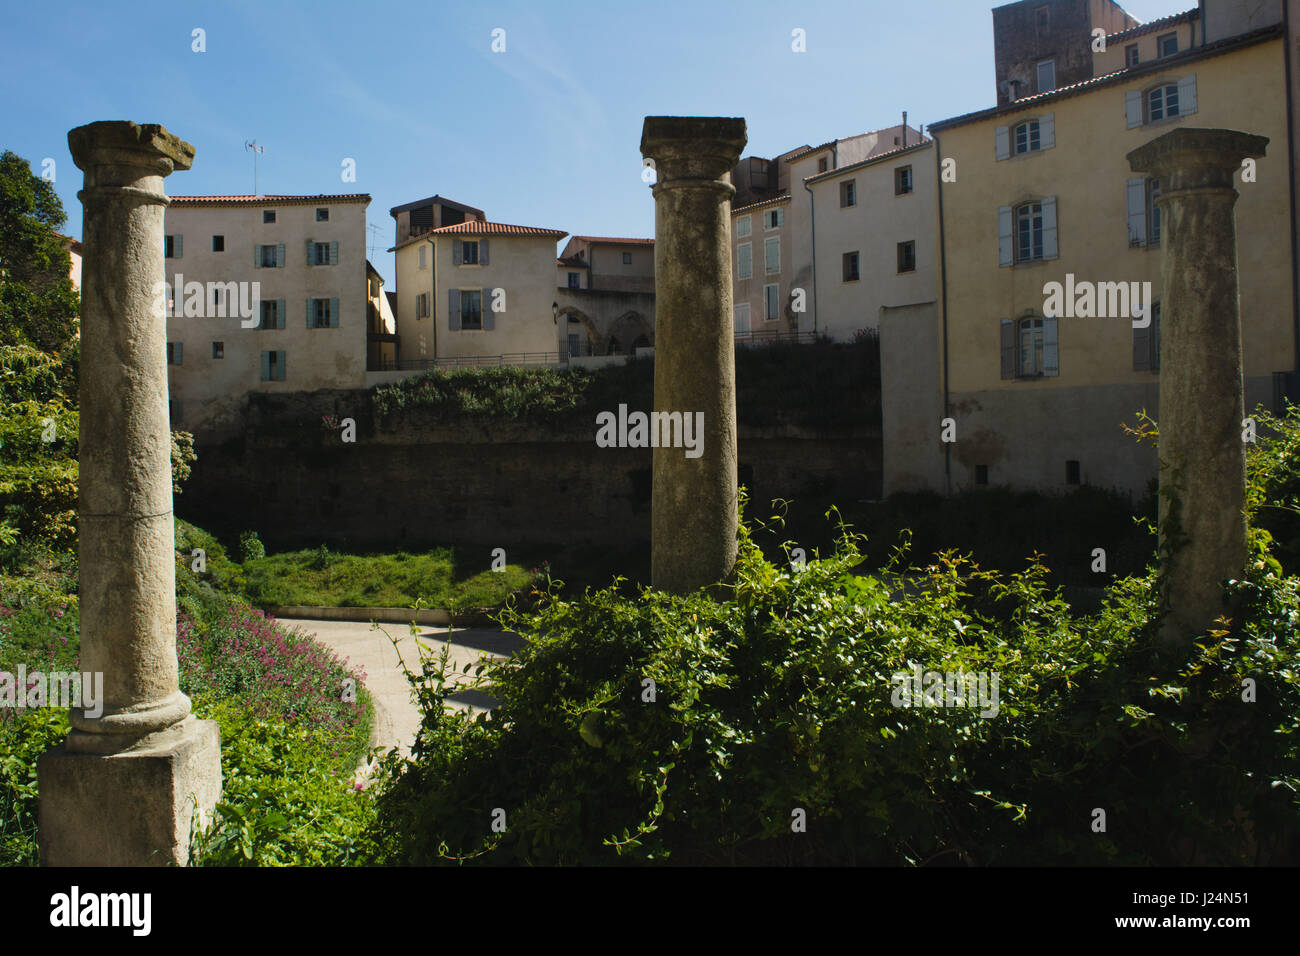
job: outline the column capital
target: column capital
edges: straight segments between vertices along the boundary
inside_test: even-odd
[[[1145,172],[1161,180],[1162,199],[1172,192],[1190,189],[1216,188],[1233,189],[1233,175],[1241,166],[1245,158],[1263,158],[1269,141],[1267,137],[1224,129],[1182,127],[1170,131],[1128,153],[1127,157],[1133,172]]]
[[[141,169],[152,175],[165,176],[176,170],[191,169],[196,149],[158,124],[139,124],[129,121],[101,121],[75,128],[68,133],[68,144],[74,163],[85,172],[87,185],[116,185],[113,174],[104,175],[110,167]]]
[[[728,175],[738,161],[747,141],[746,124],[744,118],[649,116],[644,120],[641,148],[642,156],[654,160],[658,183],[681,179],[716,180]]]

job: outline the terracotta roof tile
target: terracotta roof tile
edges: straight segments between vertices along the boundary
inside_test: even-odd
[[[576,235],[574,239],[592,244],[637,245],[653,245],[655,241],[653,238],[623,238]]]
[[[791,198],[790,194],[787,192],[781,195],[767,199],[751,203],[738,207],[733,207],[731,211],[733,215],[770,205],[776,205],[789,202]]]
[[[316,195],[218,195],[168,196],[172,205],[256,205],[260,206],[316,203],[321,202],[371,202],[370,194],[318,194]]]
[[[1199,10],[1194,8],[1183,12],[1162,17],[1119,32],[1108,34],[1106,38],[1108,44],[1116,40],[1124,40],[1143,35],[1169,26],[1199,18]]]
[[[493,222],[475,221],[469,221],[461,223],[437,228],[428,231],[423,235],[502,235],[536,237],[554,237],[559,238],[568,235],[565,231],[538,227],[531,227]]]

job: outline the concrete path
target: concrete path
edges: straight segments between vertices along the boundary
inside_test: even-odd
[[[418,636],[412,637],[409,625],[383,624],[381,631],[368,623],[324,620],[279,618],[286,626],[294,626],[306,632],[347,661],[350,667],[364,669],[364,684],[371,693],[375,706],[375,722],[371,737],[371,747],[398,747],[404,755],[408,754],[421,722],[421,715],[411,697],[411,689],[404,675],[398,653],[385,633],[397,639],[402,661],[413,671],[418,671],[420,658],[417,642],[437,657],[445,645],[449,650],[449,666],[457,672],[467,663],[476,662],[482,654],[507,658],[522,644],[522,638],[495,629],[481,628],[453,628],[450,635],[446,626],[417,626]],[[462,710],[489,709],[492,705],[491,698],[481,692],[467,690],[449,697],[449,702]]]

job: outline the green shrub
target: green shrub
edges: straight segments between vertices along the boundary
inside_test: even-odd
[[[265,548],[256,531],[246,530],[240,534],[239,540],[240,544],[240,560],[245,563],[262,559],[266,556]]]

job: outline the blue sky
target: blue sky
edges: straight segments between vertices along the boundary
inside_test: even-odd
[[[649,114],[745,116],[751,153],[762,156],[894,124],[906,109],[913,127],[994,104],[991,3],[986,0],[719,1],[715,0],[593,0],[577,4],[480,0],[472,3],[238,0],[227,2],[31,3],[7,9],[0,41],[0,146],[24,155],[39,173],[44,158],[55,159],[56,187],[69,214],[67,232],[80,237],[79,172],[67,152],[67,130],[100,119],[160,122],[197,148],[195,167],[166,180],[170,194],[252,193],[254,163],[242,144],[253,137],[264,147],[257,181],[260,193],[369,192],[372,259],[392,288],[393,206],[437,193],[484,209],[491,220],[597,235],[653,236],[653,199],[641,178],[640,131]],[[1124,8],[1143,21],[1195,6],[1192,0],[1129,0]],[[806,32],[807,52],[791,52],[791,30]],[[206,53],[192,52],[194,28],[206,30]],[[356,183],[340,179],[344,159],[356,160]],[[505,29],[505,52],[492,53],[492,30]]]

